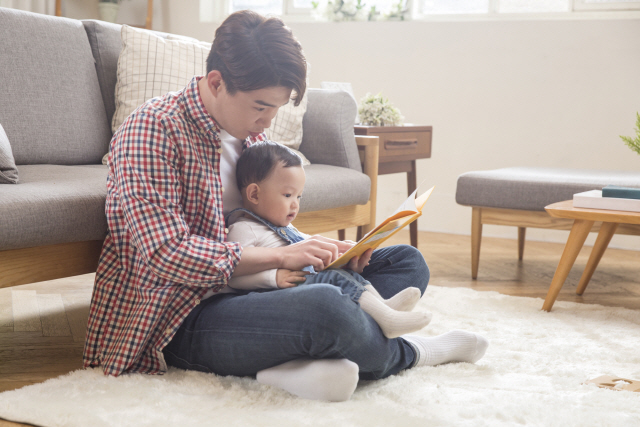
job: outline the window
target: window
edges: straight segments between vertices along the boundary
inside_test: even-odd
[[[640,11],[640,0],[360,0],[364,5],[367,13],[374,5],[376,10],[383,13],[396,9],[400,1],[410,9],[410,14],[415,18],[425,18],[431,16],[454,15],[477,16],[520,14],[548,14],[561,13],[568,14],[576,12],[603,11]],[[202,22],[210,22],[223,19],[230,13],[244,9],[252,9],[263,14],[298,16],[311,16],[314,0],[200,0],[200,13]],[[357,0],[345,0],[345,2],[356,5]],[[340,0],[333,0],[334,4]]]

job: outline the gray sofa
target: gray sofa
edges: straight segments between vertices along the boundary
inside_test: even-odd
[[[114,92],[118,57],[121,49],[120,26],[95,20],[79,21],[0,8],[0,122],[10,142],[19,176],[18,184],[0,184],[0,287],[51,279],[94,271],[102,242],[108,230],[104,212],[107,168],[100,163],[107,151],[112,134],[109,125],[115,110]],[[341,229],[350,226],[365,226],[375,222],[375,205],[370,200],[375,191],[377,171],[377,145],[363,139],[361,154],[353,132],[356,104],[345,92],[310,89],[308,107],[303,123],[304,138],[300,149],[312,164],[306,168],[307,185],[297,225],[309,233]],[[376,165],[365,164],[365,174],[360,160],[365,158],[375,159]]]

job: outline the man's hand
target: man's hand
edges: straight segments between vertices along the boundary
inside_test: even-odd
[[[362,274],[363,270],[369,263],[373,250],[374,249],[369,249],[360,256],[356,256],[351,259],[348,264],[347,264],[342,268],[347,268],[357,273]]]
[[[278,288],[282,289],[287,288],[295,287],[305,281],[305,276],[309,274],[308,272],[304,271],[294,271],[286,269],[278,269],[276,273],[276,281]]]

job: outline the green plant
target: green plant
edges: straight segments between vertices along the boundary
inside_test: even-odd
[[[381,94],[373,95],[367,92],[367,95],[361,99],[358,111],[362,124],[373,126],[390,126],[401,125],[404,119],[399,110],[391,104],[387,98],[384,98]]]
[[[393,4],[390,11],[386,12],[382,12],[374,5],[370,7],[362,0],[319,0],[311,2],[313,10],[313,15],[318,19],[338,22],[341,21],[366,21],[389,20],[405,20],[409,15],[409,11],[407,6],[408,0],[399,0],[397,4]]]
[[[640,113],[637,113],[636,128],[636,136],[635,140],[630,137],[624,136],[619,137],[624,141],[627,146],[640,155]]]

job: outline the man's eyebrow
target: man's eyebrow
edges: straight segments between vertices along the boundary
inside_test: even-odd
[[[275,107],[277,106],[273,105],[261,100],[255,100],[257,101],[253,101],[257,104],[268,107]],[[281,105],[283,106],[289,103],[289,99],[285,104]]]

